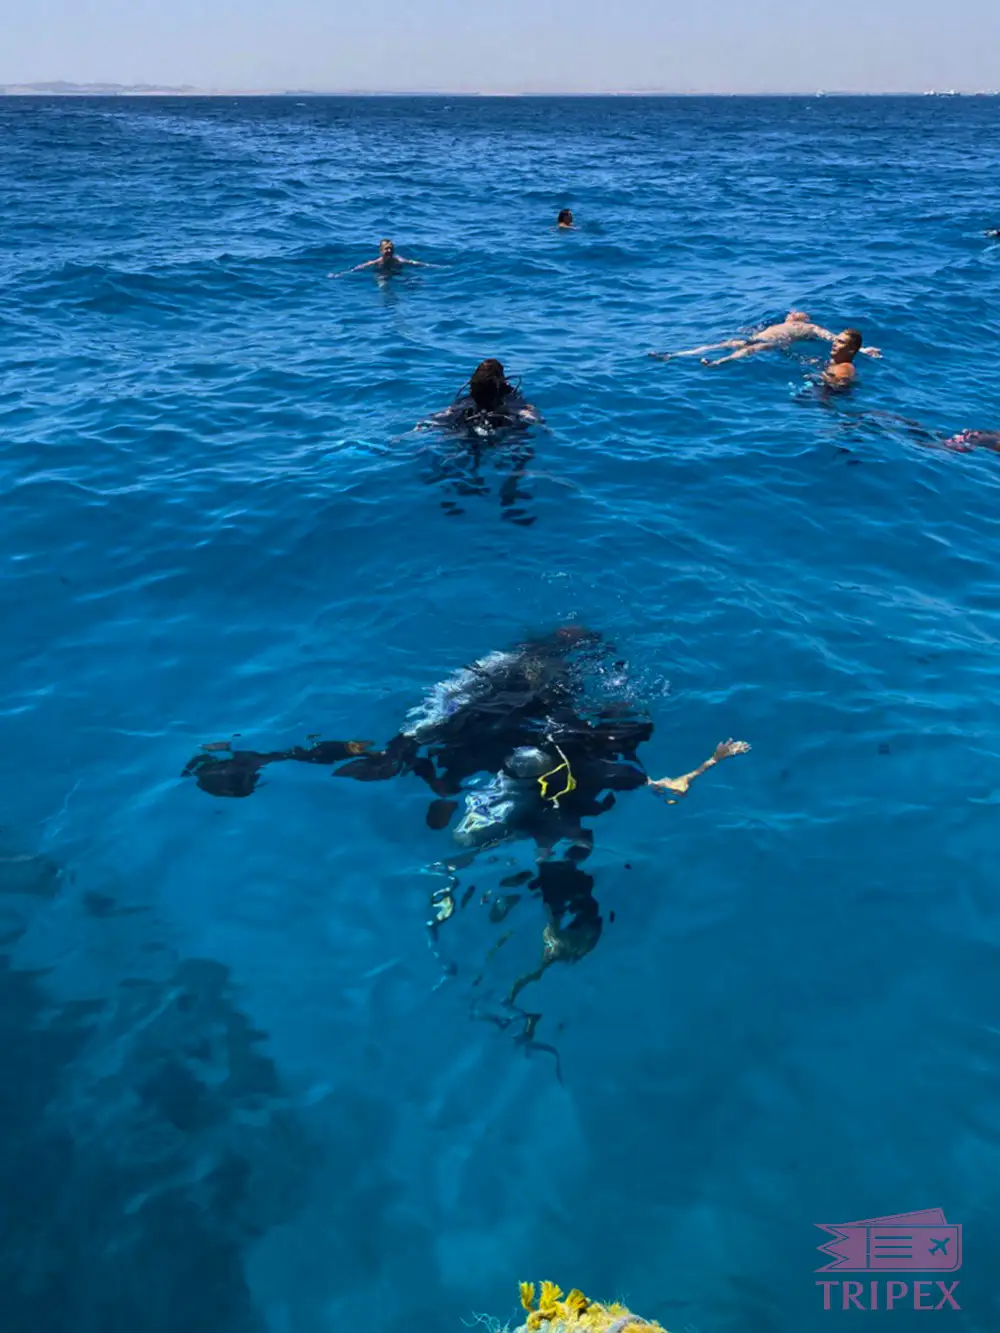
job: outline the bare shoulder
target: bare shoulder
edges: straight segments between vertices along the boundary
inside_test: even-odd
[[[834,387],[841,387],[854,381],[856,377],[856,371],[854,365],[847,363],[841,363],[828,366],[823,375],[824,382]]]

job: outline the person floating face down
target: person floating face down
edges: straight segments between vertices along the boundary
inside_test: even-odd
[[[669,360],[677,357],[702,356],[702,363],[711,366],[719,366],[732,361],[744,359],[775,348],[785,349],[795,343],[810,340],[822,340],[832,344],[839,336],[812,322],[804,311],[791,310],[781,322],[766,327],[748,337],[731,339],[719,343],[706,345],[675,353],[649,353],[653,359]],[[713,361],[702,355],[707,352],[732,348],[730,354]],[[858,349],[871,357],[881,357],[880,350],[871,346]]]
[[[536,870],[516,876],[507,886],[524,884],[543,904],[545,917],[539,966],[515,982],[504,1002],[512,1015],[498,1025],[526,1020],[520,1040],[531,1046],[538,1015],[526,1015],[514,1006],[521,991],[556,962],[575,962],[593,949],[601,936],[602,920],[592,877],[580,867],[593,848],[593,832],[581,822],[612,810],[618,793],[646,787],[673,803],[687,794],[694,780],[724,759],[747,752],[750,746],[732,740],[721,743],[704,763],[677,778],[652,779],[645,771],[636,751],[654,732],[651,718],[630,706],[609,705],[589,715],[581,711],[581,661],[608,651],[600,636],[578,626],[564,626],[549,634],[490,654],[437,685],[409,715],[408,725],[379,752],[367,741],[329,741],[267,753],[234,749],[225,743],[205,747],[184,769],[206,793],[222,797],[247,797],[256,789],[263,767],[284,760],[334,766],[334,776],[372,783],[411,773],[426,783],[434,795],[426,819],[432,830],[446,829],[464,797],[465,811],[453,833],[451,854],[435,867],[445,878],[445,886],[433,894],[429,927],[436,948],[440,929],[470,897],[459,895],[458,873],[484,851],[516,839],[534,840],[537,850]],[[518,900],[513,894],[494,901],[490,919],[502,920]]]
[[[378,257],[347,270],[337,273],[327,274],[331,278],[338,278],[350,273],[371,269],[385,275],[398,271],[405,266],[418,267],[430,267],[425,262],[403,258],[397,254],[394,243],[391,239],[385,238],[380,241]]]

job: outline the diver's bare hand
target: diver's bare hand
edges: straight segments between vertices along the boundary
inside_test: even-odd
[[[693,782],[700,776],[722,760],[749,751],[751,747],[745,742],[731,740],[718,744],[711,758],[705,761],[696,769],[677,778],[649,779],[648,785],[660,792],[669,792],[674,795],[668,798],[668,803],[672,804],[688,793]]]
[[[667,778],[656,780],[650,779],[647,785],[661,792],[673,792],[677,797],[687,795],[692,780],[689,774],[677,779]],[[676,802],[670,800],[671,804]]]
[[[748,753],[751,748],[749,744],[743,741],[737,741],[730,739],[725,742],[719,744],[716,748],[713,759],[717,762],[733,756]]]

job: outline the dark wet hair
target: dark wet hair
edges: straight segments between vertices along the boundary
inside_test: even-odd
[[[486,411],[494,410],[500,406],[510,389],[506,381],[503,365],[498,359],[492,358],[482,361],[471,377],[469,387],[470,395],[478,409]]]
[[[842,337],[849,339],[850,350],[854,353],[858,353],[863,345],[863,337],[860,331],[853,328],[843,330]]]
[[[557,221],[561,224],[571,225],[573,221],[573,215],[570,209],[564,209],[559,212]]]

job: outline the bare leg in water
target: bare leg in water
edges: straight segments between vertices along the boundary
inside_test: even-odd
[[[695,348],[672,353],[648,353],[649,357],[653,359],[668,360],[683,357],[697,356],[713,351],[747,347],[749,340],[742,338],[728,340],[714,344],[703,345]]]

